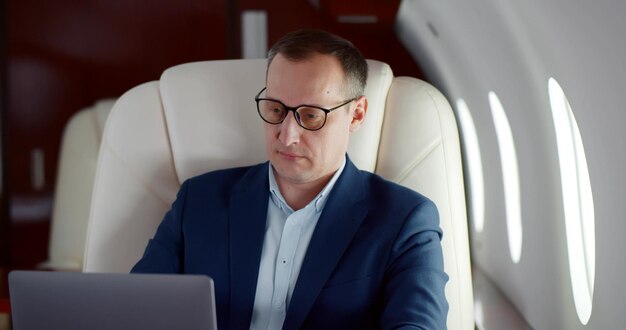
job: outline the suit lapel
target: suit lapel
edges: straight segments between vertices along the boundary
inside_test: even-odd
[[[282,329],[300,329],[311,307],[345,251],[368,211],[364,196],[364,185],[358,170],[348,158],[344,171],[341,175],[328,198],[327,203],[314,231],[304,260],[299,275],[290,303],[284,324]]]
[[[234,189],[230,199],[229,211],[230,277],[230,329],[249,328],[252,315],[261,255],[266,223],[269,188],[268,187],[268,162],[261,165],[253,167],[240,181]]]

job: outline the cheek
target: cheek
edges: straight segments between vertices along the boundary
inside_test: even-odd
[[[333,127],[333,131],[328,134],[321,136],[310,144],[308,145],[312,148],[314,148],[319,158],[324,160],[324,162],[333,163],[345,153],[348,141],[348,137],[347,128],[343,127]]]
[[[267,152],[268,151],[269,152],[273,143],[273,142],[276,138],[275,127],[275,125],[271,125],[265,124],[264,127],[264,138]]]

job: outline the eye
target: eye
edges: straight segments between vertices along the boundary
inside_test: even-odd
[[[265,110],[265,112],[271,115],[280,115],[284,113],[285,112],[285,108],[281,105],[278,103],[269,101],[264,104]]]
[[[286,110],[280,103],[270,100],[260,100],[258,104],[259,108],[259,113],[264,120],[273,123],[278,123],[282,121],[285,115]]]
[[[324,114],[321,110],[314,108],[299,108],[298,112],[300,116],[303,120],[312,121],[314,121],[322,119]]]

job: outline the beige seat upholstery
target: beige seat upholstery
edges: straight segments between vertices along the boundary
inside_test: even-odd
[[[215,169],[255,164],[266,160],[262,124],[258,116],[253,98],[264,85],[266,60],[228,60],[185,64],[168,69],[159,80],[138,86],[121,97],[114,107],[107,124],[101,150],[93,196],[84,270],[88,272],[127,272],[139,258],[173,200],[181,182],[190,177]],[[348,153],[358,168],[378,173],[387,178],[419,191],[433,200],[439,208],[444,235],[443,244],[446,271],[451,278],[445,290],[450,307],[448,323],[450,329],[474,329],[468,237],[459,142],[455,120],[450,106],[442,94],[425,82],[407,77],[394,78],[389,65],[369,60],[369,77],[365,93],[370,101],[365,125],[352,136]]]
[[[82,268],[90,205],[98,154],[104,126],[109,113],[115,101],[114,99],[105,99],[97,102],[92,106],[79,111],[71,117],[65,127],[61,144],[54,200],[48,253],[50,258],[38,266],[41,268],[55,270],[65,270],[80,271]]]

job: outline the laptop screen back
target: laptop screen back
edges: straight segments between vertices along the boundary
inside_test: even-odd
[[[213,330],[217,328],[216,323],[213,280],[206,276],[196,275],[121,274],[14,271],[9,274],[9,287],[13,325],[15,330],[28,329],[202,329]]]

